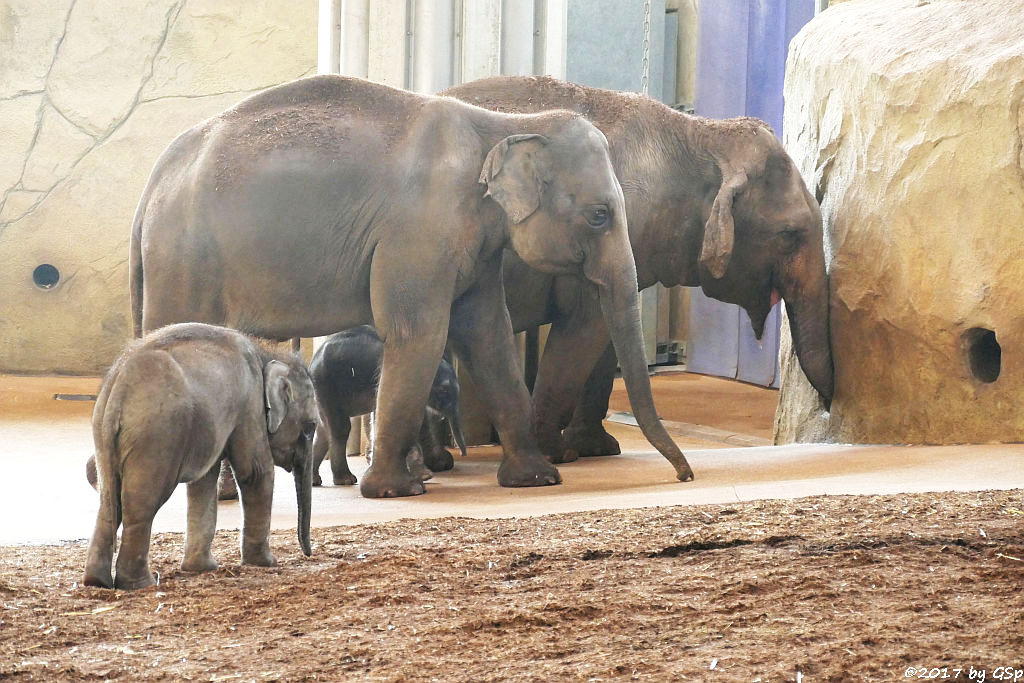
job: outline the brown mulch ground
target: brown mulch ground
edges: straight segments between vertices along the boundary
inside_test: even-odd
[[[181,534],[156,536],[151,563],[161,574],[161,585],[134,593],[79,587],[86,545],[0,547],[0,679],[243,680],[604,680],[608,679],[789,681],[906,680],[907,667],[947,668],[948,679],[968,680],[971,665],[995,681],[1001,667],[1024,668],[1024,491],[821,498],[726,505],[595,512],[516,520],[442,519],[314,530],[314,556],[302,557],[292,532],[275,533],[272,543],[282,566],[271,569],[239,567],[236,533],[219,531],[214,552],[224,566],[210,575],[180,573]]]

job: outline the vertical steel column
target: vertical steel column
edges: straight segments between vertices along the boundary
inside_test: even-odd
[[[371,80],[398,88],[405,88],[409,85],[408,67],[408,56],[409,10],[407,0],[374,0],[369,4],[368,27],[370,39],[368,53],[367,77]]]
[[[501,70],[501,0],[468,0],[463,3],[462,22],[461,81],[465,82],[500,74]]]
[[[433,94],[452,85],[453,49],[454,23],[452,0],[415,0],[412,26],[413,40],[413,59],[411,88],[420,93]]]
[[[342,16],[340,73],[345,75],[366,78],[368,73],[369,45],[370,41],[369,24],[370,0],[342,0]]]
[[[319,0],[318,8],[319,12],[318,21],[318,74],[324,74],[339,73],[339,47],[341,24],[341,0]]]
[[[561,79],[566,79],[568,0],[538,0],[544,4],[541,14],[544,22],[537,22],[543,47],[537,72]]]
[[[534,0],[504,0],[501,7],[501,73],[505,75],[531,75],[534,71]]]

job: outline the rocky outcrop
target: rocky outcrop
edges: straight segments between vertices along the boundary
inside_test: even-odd
[[[131,334],[127,281],[127,246],[132,213],[157,156],[178,133],[263,88],[316,72],[317,0],[281,3],[246,0],[143,0],[128,3],[111,0],[11,0],[0,5],[0,51],[5,57],[0,73],[0,137],[4,142],[0,163],[0,347],[0,371],[87,373],[103,370]],[[59,272],[57,283],[47,287],[53,271],[37,269],[47,263]]]
[[[789,353],[783,360],[784,378],[776,424],[776,441],[829,439],[843,442],[940,443],[1024,440],[1024,232],[1024,22],[1024,0],[856,0],[831,7],[804,28],[791,43],[786,79],[785,144],[823,208],[831,285],[831,316],[837,390],[830,414],[824,413]]]

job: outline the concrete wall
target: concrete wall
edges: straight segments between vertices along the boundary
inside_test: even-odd
[[[317,48],[317,0],[133,0],[0,0],[0,171],[0,372],[96,373],[105,368],[131,334],[127,281],[128,238],[132,213],[157,156],[178,133],[263,88],[316,72]]]

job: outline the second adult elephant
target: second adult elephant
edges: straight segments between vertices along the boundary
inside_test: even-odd
[[[368,498],[423,494],[423,482],[409,473],[404,459],[416,440],[429,390],[447,341],[470,372],[502,440],[504,455],[497,478],[504,487],[558,484],[561,476],[538,449],[530,420],[530,397],[520,376],[502,282],[501,265],[505,245],[540,271],[578,275],[594,283],[621,363],[634,412],[649,439],[674,465],[680,480],[693,478],[685,459],[656,417],[643,354],[635,267],[629,247],[622,192],[611,164],[605,135],[578,114],[564,111],[522,116],[491,112],[449,98],[422,96],[357,79],[322,75],[271,88],[179,135],[157,162],[133,221],[129,266],[135,334],[178,320],[220,323],[269,339],[320,336],[371,323],[385,343],[376,409],[377,437],[373,461],[359,483]]]
[[[785,302],[800,366],[827,406],[833,395],[833,362],[830,348],[828,291],[820,211],[793,162],[767,124],[752,118],[713,120],[686,115],[644,96],[580,86],[546,77],[493,77],[454,87],[445,93],[495,111],[528,113],[563,108],[581,112],[608,136],[613,166],[623,188],[631,243],[640,290],[654,284],[700,286],[709,297],[742,306],[748,313],[756,335],[761,338],[768,312],[781,297]],[[618,453],[618,443],[603,429],[616,363],[595,290],[578,278],[540,272],[512,253],[505,260],[505,287],[513,326],[517,330],[552,322],[534,391],[536,429],[542,449],[557,462],[574,458],[576,454],[599,455]]]

